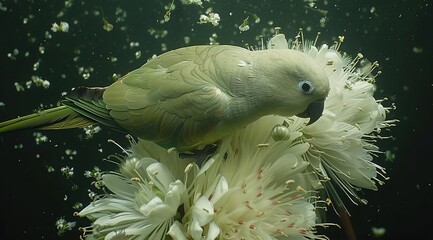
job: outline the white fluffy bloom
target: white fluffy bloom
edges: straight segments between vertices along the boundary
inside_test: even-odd
[[[217,13],[209,12],[208,15],[201,14],[199,18],[199,23],[202,24],[206,23],[210,23],[214,26],[218,26],[221,19],[219,14]]]
[[[54,23],[52,25],[51,30],[54,32],[68,32],[69,30],[69,24],[66,22],[60,22],[60,24]]]
[[[148,141],[142,141],[133,144],[131,153],[120,165],[119,173],[108,173],[103,175],[103,183],[112,192],[90,204],[77,215],[93,220],[93,225],[86,229],[85,235],[89,238],[102,239],[116,239],[115,237],[125,236],[129,239],[164,239],[167,235],[174,239],[275,239],[282,236],[288,236],[296,238],[316,237],[313,232],[315,224],[315,198],[308,191],[304,190],[305,180],[303,173],[308,164],[301,157],[309,149],[309,144],[296,141],[302,133],[293,133],[291,137],[284,140],[276,141],[271,138],[275,126],[285,120],[280,117],[266,117],[257,121],[243,130],[225,139],[202,168],[184,159],[178,158],[176,152],[170,152]]]
[[[330,48],[326,45],[322,45],[318,50],[315,46],[307,46],[295,43],[292,48],[308,53],[328,74],[330,83],[330,92],[325,102],[325,109],[321,118],[313,124],[306,126],[305,120],[297,117],[288,118],[286,124],[291,131],[299,131],[303,132],[302,141],[310,143],[311,147],[304,156],[310,164],[309,168],[313,168],[315,175],[309,176],[314,189],[323,188],[322,183],[329,184],[329,180],[341,188],[351,200],[357,203],[367,201],[358,196],[357,190],[361,188],[377,190],[376,182],[383,184],[378,175],[385,179],[385,169],[372,162],[374,154],[380,152],[374,140],[381,137],[376,135],[384,128],[392,126],[396,120],[386,120],[387,109],[381,105],[381,101],[376,100],[373,95],[375,91],[374,78],[371,74],[377,63],[362,68],[357,65],[362,56],[360,53],[352,62],[349,58],[342,57],[337,48],[338,44]],[[285,41],[284,35],[280,34],[271,41],[271,48],[287,48],[288,44]],[[341,201],[331,186],[327,191],[336,201]]]
[[[303,172],[308,164],[301,157],[307,150],[310,144],[294,141],[301,135],[295,133],[286,140],[275,141],[271,138],[273,129],[275,125],[282,123],[283,117],[263,117],[243,130],[224,140],[216,153],[209,162],[213,162],[204,175],[198,176],[192,192],[192,199],[198,199],[198,205],[208,206],[203,208],[208,215],[202,214],[194,214],[195,207],[192,207],[192,215],[187,214],[184,220],[188,220],[188,216],[192,216],[191,220],[186,222],[188,233],[193,236],[198,235],[192,239],[202,239],[198,236],[205,236],[209,239],[214,239],[218,232],[219,239],[274,239],[284,236],[289,236],[294,238],[306,236],[310,237],[315,236],[311,231],[315,224],[314,198],[310,198],[309,194],[300,186],[304,184]],[[197,219],[195,215],[203,217]]]
[[[362,70],[356,67],[357,58],[351,62],[341,57],[340,53],[324,45],[318,50],[312,46],[309,52],[319,64],[322,64],[329,75],[331,90],[325,102],[325,112],[318,122],[303,128],[304,139],[313,146],[306,156],[317,173],[319,178],[331,179],[333,183],[338,185],[354,202],[367,202],[356,194],[356,189],[363,188],[377,190],[376,182],[382,183],[378,176],[385,173],[383,168],[373,162],[373,157],[379,150],[372,139],[376,138],[375,134],[379,133],[381,128],[392,126],[393,120],[386,121],[386,109],[373,96],[375,90],[374,77],[370,76],[371,68]]]
[[[104,184],[112,193],[107,195],[103,198],[97,200],[90,204],[79,213],[79,216],[85,216],[90,219],[94,220],[90,237],[96,239],[116,239],[121,236],[127,236],[131,239],[163,239],[169,226],[173,223],[177,210],[181,203],[181,199],[185,191],[185,185],[179,180],[175,180],[169,170],[162,164],[154,160],[145,158],[141,159],[137,159],[133,157],[126,160],[125,165],[133,165],[136,167],[127,169],[124,175],[110,173],[103,175],[102,180]],[[135,176],[128,179],[125,175]],[[126,172],[129,170],[133,172]]]

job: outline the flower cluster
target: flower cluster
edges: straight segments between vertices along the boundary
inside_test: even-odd
[[[51,30],[54,32],[68,32],[69,30],[69,24],[66,22],[60,22],[60,24],[54,23],[52,25]]]
[[[358,54],[354,59],[342,56],[338,49],[344,38],[340,37],[339,41],[333,46],[322,45],[319,50],[314,46],[307,46],[300,44],[292,44],[292,47],[307,52],[327,72],[331,87],[330,92],[325,102],[325,109],[321,118],[313,124],[305,126],[304,120],[296,117],[288,118],[286,124],[292,131],[299,131],[303,132],[302,141],[310,143],[310,147],[304,158],[310,163],[309,167],[315,174],[310,177],[313,189],[321,189],[324,182],[328,193],[337,204],[341,204],[340,198],[331,185],[337,185],[349,198],[354,204],[367,202],[356,193],[360,188],[377,190],[376,183],[383,184],[382,179],[386,180],[385,169],[372,161],[376,153],[381,153],[375,144],[378,139],[386,138],[379,135],[382,129],[394,126],[398,120],[386,120],[386,114],[393,108],[385,107],[381,104],[384,100],[376,100],[373,95],[376,89],[375,82],[375,77],[381,73],[373,74],[378,62],[371,63],[363,59],[362,54]]]
[[[316,196],[316,191],[326,189],[332,201],[341,202],[336,185],[355,202],[366,202],[356,193],[359,188],[376,189],[376,183],[382,183],[384,169],[371,161],[379,149],[375,144],[381,129],[392,126],[394,121],[386,120],[387,108],[373,97],[375,89],[373,71],[376,63],[362,68],[357,67],[360,56],[352,60],[342,56],[338,51],[338,44],[331,47],[324,45],[318,49],[314,45],[308,46],[295,41],[290,47],[308,53],[329,75],[331,90],[326,102],[323,116],[313,124],[307,126],[305,120],[297,117],[266,116],[223,139],[201,167],[192,159],[180,158],[177,152],[169,151],[149,141],[131,141],[131,148],[124,157],[120,159],[119,170],[102,174],[103,186],[110,191],[102,197],[97,198],[77,214],[92,220],[92,225],[82,229],[87,239],[171,239],[178,240],[195,239],[328,239],[316,233],[316,227],[326,225],[318,222],[316,214],[317,204],[324,202]],[[267,48],[285,48],[289,45],[281,33],[271,40]]]
[[[133,142],[131,151],[120,164],[118,173],[107,173],[103,175],[104,185],[111,193],[91,203],[78,214],[94,221],[90,228],[84,229],[85,235],[97,239],[110,239],[126,235],[132,239],[164,239],[167,234],[173,239],[214,239],[219,238],[232,239],[274,238],[280,236],[300,236],[313,237],[316,217],[314,209],[315,197],[305,189],[303,174],[308,164],[302,158],[309,148],[309,144],[297,140],[302,133],[295,134],[284,140],[276,141],[271,137],[274,130],[273,126],[283,121],[282,117],[267,117],[260,119],[243,130],[225,139],[201,169],[193,160],[179,159],[177,152],[168,152],[152,142],[141,140],[137,143]]]
[[[55,224],[56,226],[58,236],[61,236],[68,231],[71,231],[74,227],[76,224],[76,222],[70,222],[66,221],[63,217],[57,220]]]
[[[203,1],[201,0],[181,0],[182,4],[187,4],[185,5],[194,4],[201,6],[203,3]],[[203,0],[208,2],[211,0]]]
[[[206,23],[210,23],[214,26],[218,26],[221,19],[218,13],[209,12],[208,15],[201,14],[199,19],[199,23],[202,24]]]

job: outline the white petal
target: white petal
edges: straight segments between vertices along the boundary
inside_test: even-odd
[[[198,199],[193,208],[192,214],[193,218],[193,220],[197,221],[200,226],[203,226],[211,221],[214,214],[214,208],[212,203],[204,196],[203,196]]]
[[[123,212],[115,214],[107,214],[103,216],[98,218],[94,223],[95,225],[108,226],[115,226],[121,229],[120,225],[124,224],[128,224],[132,222],[138,222],[142,220],[143,220],[143,216],[137,212],[136,211],[132,212]]]
[[[154,198],[150,200],[147,204],[143,204],[140,208],[140,212],[145,216],[147,216],[157,207],[163,204],[163,201],[158,197],[154,197]]]
[[[115,212],[130,211],[133,207],[134,206],[132,202],[127,200],[113,198],[109,197],[111,198],[106,198],[98,200],[89,204],[89,205],[79,212],[79,216],[93,217],[106,214],[106,212]]]
[[[198,222],[197,220],[193,219],[188,226],[188,232],[194,240],[201,240],[202,238],[203,229],[202,228]]]
[[[318,54],[318,50],[315,46],[311,46],[311,47],[308,53],[310,56],[314,57]]]
[[[327,44],[323,44],[320,48],[317,57],[316,55],[316,59],[323,59],[326,53],[328,52],[329,48]]]
[[[325,54],[325,55],[324,63],[332,62],[333,65],[331,66],[335,69],[336,68],[341,69],[344,67],[344,63],[342,60],[340,53],[336,51],[330,50]]]
[[[220,233],[220,229],[218,225],[214,222],[212,222],[209,224],[208,233],[206,239],[207,240],[213,240],[217,238],[217,237]]]
[[[176,211],[179,205],[181,205],[181,199],[186,189],[184,185],[180,180],[176,180],[174,183],[170,183],[168,191],[166,195],[164,203],[168,206]]]
[[[215,187],[216,188],[210,188],[211,191],[212,189],[210,200],[211,203],[214,204],[228,191],[228,184],[226,179],[222,176],[219,180]],[[207,193],[206,195],[209,197],[209,196]]]
[[[137,191],[137,187],[133,185],[127,181],[122,177],[118,175],[112,174],[104,174],[103,177],[103,181],[105,185],[110,191],[119,196],[130,199],[133,199],[136,191]]]
[[[284,34],[278,34],[276,35],[270,39],[267,45],[267,49],[288,49],[288,43],[286,39]]]
[[[150,165],[146,168],[146,171],[149,177],[152,181],[158,188],[159,189],[165,193],[168,191],[169,184],[175,181],[169,169],[162,164],[160,163],[155,163]]]
[[[175,221],[170,227],[168,232],[166,233],[174,240],[187,240],[186,236],[185,235],[182,230],[182,226],[179,221]]]
[[[155,223],[147,221],[142,221],[137,223],[129,224],[128,226],[124,231],[125,235],[127,236],[131,236],[135,235],[140,237],[132,238],[128,238],[131,239],[149,239],[149,235],[153,232],[158,225],[160,223]]]

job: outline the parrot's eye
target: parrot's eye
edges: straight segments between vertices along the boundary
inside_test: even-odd
[[[312,94],[314,89],[314,87],[311,82],[307,80],[302,80],[304,81],[299,82],[298,87],[304,94]]]

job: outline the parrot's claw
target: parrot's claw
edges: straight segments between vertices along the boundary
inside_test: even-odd
[[[215,144],[209,144],[211,145],[206,145],[202,148],[201,149],[197,149],[187,152],[181,152],[179,153],[179,157],[183,159],[191,158],[194,159],[195,163],[200,166],[216,151],[217,147],[217,145]]]

